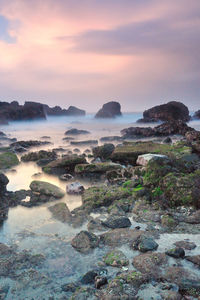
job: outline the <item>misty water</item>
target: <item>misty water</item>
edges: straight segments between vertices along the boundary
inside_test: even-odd
[[[55,202],[46,203],[38,207],[27,208],[20,206],[9,209],[8,219],[3,224],[0,229],[0,242],[16,247],[16,245],[19,251],[26,249],[31,250],[33,254],[43,254],[46,259],[44,265],[37,269],[49,279],[48,283],[38,282],[38,286],[27,281],[26,283],[18,283],[9,279],[3,279],[3,283],[7,283],[12,286],[8,294],[6,299],[47,299],[58,292],[62,284],[75,281],[88,271],[98,266],[98,262],[105,253],[106,249],[98,248],[88,255],[81,254],[73,249],[70,243],[71,239],[80,231],[87,228],[87,223],[78,228],[74,228],[53,218],[48,208],[55,203],[61,202],[65,202],[69,208],[71,210],[81,205],[81,197],[66,194],[64,198]],[[77,136],[76,140],[99,139],[104,136],[116,136],[120,135],[120,130],[132,126],[153,126],[153,124],[137,124],[135,121],[143,116],[139,113],[128,113],[120,117],[113,120],[95,120],[93,114],[78,118],[62,117],[50,117],[46,120],[21,122],[12,122],[7,126],[0,128],[11,138],[17,138],[18,141],[23,140],[44,140],[42,136],[49,136],[51,144],[33,148],[29,151],[46,150],[50,150],[54,148],[63,148],[66,152],[59,152],[60,155],[67,153],[68,150],[72,150],[78,147],[82,152],[91,147],[87,146],[71,146],[69,142],[63,141],[65,131],[72,128],[82,129],[90,131],[90,134],[82,136]],[[49,175],[42,173],[41,168],[35,163],[29,162],[27,163],[21,162],[15,169],[5,172],[9,179],[8,190],[13,191],[24,189],[28,189],[32,180],[36,179],[46,181],[54,184],[66,190],[66,182],[61,181],[57,176]],[[161,236],[159,251],[163,251],[176,241],[186,239],[193,241],[197,244],[197,247],[189,253],[199,254],[200,248],[200,235],[195,236],[183,234],[166,234]],[[97,182],[79,180],[85,188],[99,183]],[[196,129],[200,130],[200,122],[192,121],[188,125]],[[123,250],[128,257],[132,257],[128,246],[123,246]],[[110,274],[117,271],[110,268]],[[193,267],[188,262],[189,269]],[[136,250],[134,255],[138,254]]]

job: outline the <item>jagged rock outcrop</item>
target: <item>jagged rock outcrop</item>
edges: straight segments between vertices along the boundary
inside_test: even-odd
[[[122,115],[121,111],[121,107],[120,103],[112,101],[110,102],[109,102],[103,105],[103,107],[99,110],[95,116],[95,118],[114,118],[118,116],[120,116]]]
[[[189,111],[187,107],[183,103],[175,101],[171,101],[166,104],[159,105],[144,111],[143,115],[143,119],[139,120],[141,122],[147,122],[166,121],[175,121],[180,120],[184,122],[188,122],[190,119]]]

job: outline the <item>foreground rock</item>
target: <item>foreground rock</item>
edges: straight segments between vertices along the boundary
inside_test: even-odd
[[[121,228],[117,229],[114,229],[102,234],[100,237],[101,241],[107,246],[118,247],[116,246],[121,246],[125,244],[129,244],[133,243],[138,240],[138,239],[144,232],[145,231],[131,229],[129,228]]]
[[[106,144],[102,145],[104,146],[94,147],[92,150],[94,158],[107,159],[109,159],[111,156],[112,152],[113,152],[115,147],[114,146],[113,144],[108,144],[110,143]]]
[[[45,160],[43,159],[47,160],[52,161],[50,160],[54,160],[58,157],[57,156],[55,151],[49,151],[41,150],[37,152],[29,152],[29,153],[22,156],[21,159],[22,161],[27,162],[32,161]]]
[[[100,239],[96,235],[90,232],[86,231],[82,231],[79,233],[72,239],[71,244],[77,251],[84,253],[88,253],[90,250],[95,248],[98,247]]]
[[[129,261],[122,251],[118,250],[114,250],[106,254],[103,258],[103,260],[105,263],[107,265],[115,267],[120,267],[129,265]]]
[[[183,103],[175,101],[171,101],[166,104],[156,106],[152,108],[145,111],[144,110],[143,117],[143,122],[156,121],[175,121],[180,120],[184,122],[188,122],[190,120],[189,111],[188,109]]]
[[[72,219],[72,215],[71,215],[70,211],[65,203],[58,203],[48,208],[51,212],[54,218],[64,223],[70,223]]]
[[[136,162],[137,165],[146,166],[150,162],[148,161],[157,160],[164,160],[165,162],[169,162],[169,160],[168,156],[164,155],[156,154],[152,154],[148,153],[150,154],[139,155]]]
[[[34,192],[38,193],[42,195],[51,196],[55,198],[61,198],[65,195],[64,191],[63,191],[58,187],[54,185],[47,182],[41,181],[32,181],[30,185],[30,189]]]
[[[67,155],[60,159],[56,160],[46,165],[43,169],[44,172],[50,174],[62,175],[63,174],[74,172],[75,166],[78,164],[82,164],[86,163],[86,161],[85,157],[76,155]]]
[[[117,228],[124,228],[129,227],[131,226],[131,222],[130,222],[129,218],[125,217],[121,216],[123,217],[117,216],[111,216],[106,219],[108,220],[102,221],[102,225],[107,227],[110,228],[114,229]]]
[[[95,118],[113,118],[119,116],[121,116],[122,115],[121,110],[121,105],[117,102],[111,101],[113,102],[109,102],[103,105],[103,107],[99,110],[95,116]]]
[[[75,173],[78,174],[82,175],[91,174],[104,174],[109,171],[117,170],[121,170],[122,168],[122,166],[121,165],[109,162],[105,162],[101,163],[97,163],[85,164],[80,164],[76,165],[75,169]]]
[[[6,169],[10,168],[19,164],[19,160],[17,156],[15,156],[17,155],[11,152],[4,152],[6,153],[1,153],[0,156],[0,169]]]

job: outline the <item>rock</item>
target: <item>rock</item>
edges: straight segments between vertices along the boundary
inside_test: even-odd
[[[54,218],[64,223],[70,223],[72,220],[72,216],[70,211],[66,204],[67,203],[58,203],[52,206],[47,208],[51,211],[51,212]]]
[[[168,256],[170,256],[174,258],[184,258],[185,256],[185,252],[183,248],[172,248],[174,249],[170,249],[165,252]]]
[[[85,190],[83,185],[78,182],[74,182],[72,183],[68,185],[67,184],[66,190],[68,194],[72,194],[77,195],[82,194],[84,191]]]
[[[184,280],[183,278],[179,284],[179,287],[181,292],[184,293],[191,295],[193,297],[199,297],[200,293],[200,281],[198,280],[194,280],[185,278]]]
[[[105,263],[107,265],[115,267],[120,267],[129,265],[129,261],[122,251],[118,250],[114,250],[112,251],[107,253],[103,258],[103,260]]]
[[[88,253],[90,250],[95,248],[98,247],[99,243],[99,237],[92,233],[87,231],[82,231],[79,233],[72,239],[71,244],[77,251],[84,253]]]
[[[95,118],[112,118],[123,115],[121,113],[121,105],[117,102],[111,101],[113,102],[109,102],[103,105],[103,107],[99,110],[95,116]]]
[[[73,179],[73,176],[70,174],[63,174],[59,176],[59,179],[63,181],[68,181]]]
[[[67,155],[62,158],[51,162],[41,169],[46,173],[51,174],[61,175],[66,173],[67,172],[74,172],[74,169],[77,164],[82,164],[86,163],[86,159],[82,156],[79,156],[74,154],[75,155]]]
[[[118,170],[122,169],[122,166],[119,164],[114,163],[110,162],[100,162],[100,163],[82,164],[77,164],[75,168],[75,173],[78,174],[84,175],[97,173],[98,174],[104,174],[109,171],[114,170]]]
[[[15,101],[14,101],[10,103],[4,102],[0,102],[0,119],[6,121],[28,120],[37,119],[41,119],[39,118],[46,119],[43,107],[40,103],[29,102],[25,102],[25,104],[23,105],[19,105],[19,103]]]
[[[165,140],[164,138],[162,142],[165,144],[172,144],[172,139],[170,137],[166,137]]]
[[[10,168],[19,164],[19,160],[17,156],[15,156],[17,155],[11,152],[3,152],[5,153],[0,153],[0,169],[6,169]]]
[[[90,132],[86,130],[81,130],[73,128],[74,129],[71,129],[65,132],[65,135],[79,135],[86,134],[90,134]]]
[[[84,116],[86,114],[85,110],[82,110],[74,106],[69,106],[68,110],[67,110],[65,115],[72,116]]]
[[[11,144],[10,143],[10,147],[14,149],[16,152],[16,148],[17,149],[21,149],[21,148],[25,150],[25,151],[30,148],[32,147],[36,147],[44,145],[51,144],[51,142],[47,141],[40,141],[34,140],[31,140],[27,141],[18,141]],[[17,152],[21,152],[19,151],[17,151]]]
[[[163,215],[161,219],[161,222],[162,226],[172,230],[173,229],[178,225],[178,222],[170,215]]]
[[[41,150],[37,152],[29,152],[29,153],[22,156],[21,159],[22,161],[27,162],[32,161],[45,160],[49,162],[51,161],[49,160],[55,160],[57,157],[56,153],[53,151],[49,151]]]
[[[196,244],[192,242],[186,241],[178,241],[174,243],[175,246],[179,248],[182,248],[186,250],[194,250],[192,249],[196,248]],[[187,260],[187,257],[186,258]]]
[[[73,145],[79,146],[90,145],[97,145],[98,144],[98,140],[84,140],[82,141],[71,141],[70,144]]]
[[[187,132],[192,131],[194,131],[194,129],[190,127],[185,123],[179,120],[177,121],[173,121],[162,123],[162,124],[152,128],[153,127],[132,127],[126,128],[121,131],[122,137],[125,139],[129,139],[133,138],[133,139],[137,138],[154,137],[159,137],[171,135],[182,135],[184,136]]]
[[[131,226],[131,222],[130,222],[129,218],[125,217],[111,216],[107,218],[107,220],[103,221],[102,222],[103,226],[105,226],[109,228],[115,229],[116,228],[124,228],[129,227]]]
[[[105,231],[105,227],[103,226],[101,221],[100,220],[96,218],[97,219],[91,219],[88,224],[87,227],[89,232],[90,231]]]
[[[123,189],[123,187],[119,187],[115,186],[107,187],[99,186],[101,187],[91,187],[85,190],[82,196],[83,207],[90,209],[92,209],[97,208],[102,206],[106,206],[106,207],[110,205],[115,201],[120,200],[127,202],[127,199],[130,195],[130,191],[127,189]]]
[[[165,265],[167,262],[167,258],[165,254],[163,253],[146,253],[134,257],[133,260],[133,265],[136,269],[145,274],[151,275],[152,277],[159,278],[160,275],[161,277],[161,266]]]
[[[183,103],[175,101],[171,101],[166,104],[156,106],[152,108],[145,111],[144,110],[143,116],[145,121],[146,118],[147,120],[151,119],[159,121],[175,121],[180,120],[184,122],[188,122],[190,120],[189,111],[188,109]]]
[[[150,162],[148,161],[157,160],[164,160],[165,163],[168,163],[169,162],[169,158],[165,155],[156,154],[152,154],[148,153],[148,154],[139,155],[136,162],[137,165],[146,166]]]
[[[200,209],[198,210],[197,210],[193,213],[185,218],[185,222],[191,224],[199,224],[200,222]]]
[[[185,259],[191,262],[196,265],[198,265],[199,268],[200,266],[200,255],[195,255],[193,256],[186,256]]]
[[[137,241],[133,244],[133,248],[136,250],[138,250],[145,253],[146,252],[156,250],[158,248],[158,244],[156,243],[152,237],[144,236],[146,235],[141,235]]]
[[[2,173],[0,173],[0,196],[3,196],[6,192],[7,191],[6,187],[9,182],[8,178],[7,177],[7,176]]]
[[[111,247],[120,246],[128,243],[132,243],[137,240],[140,236],[140,235],[144,233],[143,231],[131,229],[129,228],[120,228],[118,229],[114,229],[102,234],[100,237],[102,243],[108,246],[113,246]]]
[[[60,198],[64,197],[65,193],[58,187],[54,185],[47,182],[42,181],[38,181],[34,180],[36,181],[32,181],[30,185],[30,189],[34,192],[38,193],[42,195],[51,196],[59,199]]]
[[[100,138],[100,141],[103,142],[110,142],[117,141],[121,141],[124,139],[120,136],[108,136]]]
[[[49,105],[43,104],[42,103],[45,114],[53,116],[83,116],[85,115],[85,111],[77,108],[74,106],[70,106],[67,110],[62,108],[58,106],[52,107],[47,106]]]
[[[95,288],[98,289],[99,289],[103,286],[108,283],[107,278],[103,276],[96,276],[95,279]]]
[[[72,150],[74,151],[72,152],[76,153],[80,153],[81,152],[80,149],[76,148]]]
[[[96,271],[92,270],[93,271],[88,271],[81,279],[81,283],[84,284],[91,284],[95,282],[95,278],[98,274]]]
[[[199,110],[195,112],[193,116],[193,119],[198,119],[196,120],[200,119],[200,110]]]
[[[178,284],[179,288],[185,280],[192,280],[192,281],[197,279],[197,276],[188,269],[186,269],[180,266],[179,267],[175,266],[171,266],[166,269],[164,275],[163,273],[163,278],[167,280],[168,282],[172,282],[176,284]]]
[[[109,159],[111,155],[114,150],[114,148],[115,148],[113,144],[105,144],[102,146],[94,147],[92,150],[94,158],[100,157],[98,158],[102,159]]]
[[[66,284],[65,284],[61,286],[62,291],[66,292],[70,292],[74,293],[77,289],[78,287],[79,289],[79,283],[68,283]]]

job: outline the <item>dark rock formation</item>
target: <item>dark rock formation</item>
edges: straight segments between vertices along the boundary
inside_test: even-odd
[[[119,116],[121,116],[122,115],[121,110],[121,105],[117,102],[111,101],[113,102],[109,102],[103,105],[103,107],[99,110],[95,116],[95,118],[113,118]]]
[[[173,121],[180,120],[184,122],[188,122],[190,120],[189,111],[188,109],[183,103],[175,101],[171,101],[166,104],[156,106],[152,108],[145,111],[144,111],[143,115],[143,119],[140,120],[140,122],[146,122],[165,121]]]
[[[65,109],[63,109],[59,106],[52,107],[52,108],[47,105],[44,105],[43,103],[44,110],[47,115],[56,116],[84,116],[86,112],[83,110],[79,109],[74,106],[70,106],[67,110]]]
[[[177,134],[181,135],[185,135],[187,132],[194,131],[194,129],[190,127],[185,123],[179,120],[178,121],[174,121],[166,122],[153,128],[151,127],[130,127],[122,130],[121,133],[123,136],[123,138],[135,138],[140,137],[140,138],[144,137],[148,137],[165,136]]]
[[[71,129],[65,132],[65,135],[75,135],[86,134],[90,134],[90,132],[86,130],[81,130],[74,128]]]
[[[194,119],[200,119],[200,110],[199,110],[195,112],[193,118]]]

